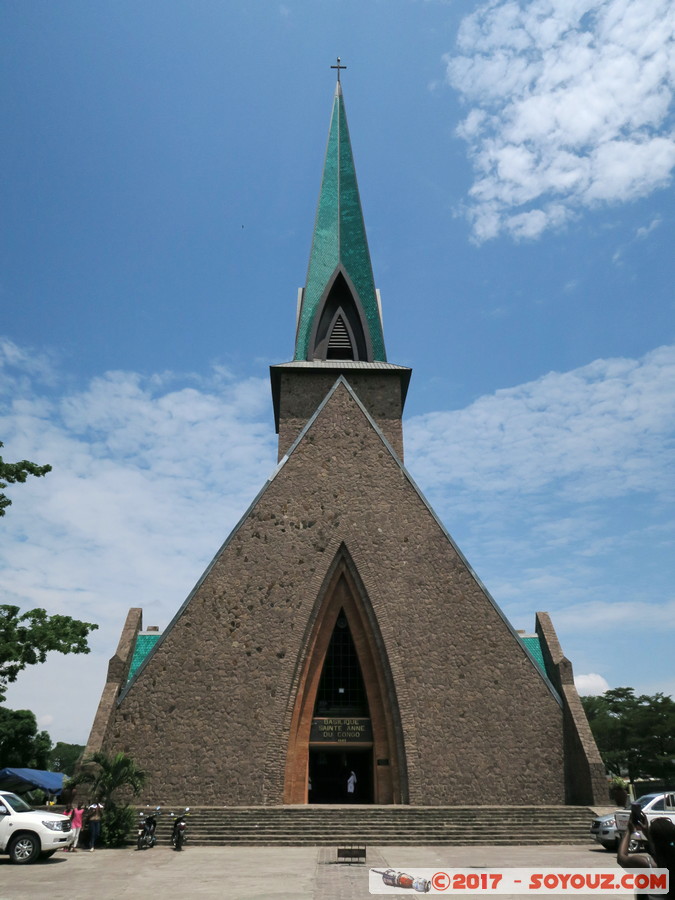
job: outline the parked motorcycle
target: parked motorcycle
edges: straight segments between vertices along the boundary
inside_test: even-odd
[[[157,809],[149,814],[143,812],[139,813],[139,822],[137,836],[137,850],[142,850],[154,847],[156,843],[156,835],[157,817],[160,813],[160,806],[156,808]]]
[[[187,826],[186,819],[189,814],[190,808],[186,807],[184,811],[181,815],[176,816],[173,826],[171,842],[175,850],[181,851],[187,839]],[[174,816],[173,812],[171,815]]]

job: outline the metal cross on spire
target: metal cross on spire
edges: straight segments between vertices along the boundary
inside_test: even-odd
[[[337,70],[337,80],[339,84],[340,82],[340,70],[346,69],[348,67],[340,65],[341,61],[341,60],[339,56],[337,58],[337,65],[332,65],[331,68]]]

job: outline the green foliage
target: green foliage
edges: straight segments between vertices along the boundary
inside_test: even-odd
[[[623,687],[608,691],[602,696],[581,698],[589,723],[608,773],[618,776],[626,774],[631,782],[641,778],[654,778],[668,782],[675,779],[675,701],[662,693],[636,696],[632,688]]]
[[[74,775],[76,767],[84,750],[84,745],[71,744],[62,742],[57,742],[51,752],[50,756],[49,769],[56,772],[62,772],[70,777]]]
[[[85,783],[91,785],[91,795],[106,807],[115,805],[115,795],[119,790],[130,789],[135,796],[141,791],[146,779],[146,773],[139,769],[134,761],[122,752],[109,755],[99,751],[83,761],[81,770],[73,780],[74,785]]]
[[[44,731],[38,732],[35,715],[30,710],[11,710],[0,706],[0,769],[6,767],[21,767],[43,769],[48,769],[52,743],[48,733]]]
[[[623,778],[619,776],[614,776],[610,781],[609,785],[610,789],[627,790],[629,783]]]
[[[135,822],[135,811],[125,803],[117,804],[115,795],[121,791],[131,790],[135,796],[140,792],[146,779],[146,773],[140,770],[132,759],[122,752],[109,755],[102,752],[96,752],[90,757],[82,761],[82,768],[71,782],[71,786],[90,784],[91,796],[103,804],[102,829],[102,838],[105,845],[111,847],[118,847],[123,845]]]
[[[103,842],[107,847],[119,847],[124,845],[129,834],[134,826],[136,817],[135,810],[128,805],[118,805],[114,803],[104,808],[102,819],[101,834]]]
[[[25,483],[29,474],[38,477],[42,477],[53,469],[50,465],[40,466],[27,460],[23,460],[15,463],[6,463],[0,455],[0,516],[4,516],[6,508],[13,502],[2,492],[8,484],[19,483]],[[0,442],[0,449],[4,443]]]
[[[0,605],[0,702],[4,701],[8,683],[14,682],[19,674],[26,666],[44,662],[49,651],[56,651],[64,654],[73,653],[89,653],[87,637],[90,632],[98,628],[98,625],[84,622],[62,615],[48,615],[44,609],[35,609],[20,615],[19,607],[8,605]]]

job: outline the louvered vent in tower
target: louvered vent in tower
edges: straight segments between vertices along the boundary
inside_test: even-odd
[[[372,349],[368,339],[362,307],[353,287],[346,279],[344,272],[340,266],[325,291],[315,315],[314,324],[310,338],[308,359],[368,361],[372,361]]]
[[[354,359],[354,354],[349,334],[342,316],[338,315],[333,327],[328,343],[327,354],[327,359]]]

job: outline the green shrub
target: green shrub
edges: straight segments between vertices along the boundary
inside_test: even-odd
[[[609,786],[611,790],[615,789],[624,790],[628,790],[628,782],[623,778],[619,776],[614,776],[611,780]]]
[[[102,818],[102,825],[101,832],[104,845],[108,847],[120,847],[125,844],[128,836],[132,830],[136,819],[135,810],[128,805],[109,804],[105,807]]]

